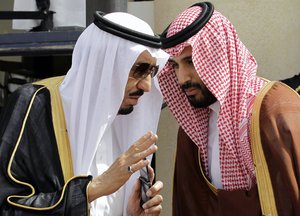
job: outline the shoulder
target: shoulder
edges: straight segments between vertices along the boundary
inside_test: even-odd
[[[290,102],[296,100],[294,101],[299,101],[299,96],[296,91],[295,91],[290,87],[282,82],[278,81],[272,81],[274,82],[270,82],[258,93],[257,98],[262,97],[264,101],[265,100],[268,100],[273,102],[276,104]]]
[[[49,91],[46,87],[42,85],[38,85],[30,83],[31,84],[26,84],[17,89],[10,97],[9,100],[12,106],[13,105],[20,105],[24,107],[28,107],[31,102],[36,106],[37,104],[41,105],[47,102],[49,98]]]
[[[5,119],[6,118],[10,116],[10,117],[15,118],[20,118],[24,115],[25,115],[30,106],[32,106],[36,108],[40,108],[45,106],[46,103],[48,103],[49,95],[49,91],[41,85],[35,85],[30,83],[28,84],[23,85],[14,91],[9,97],[6,103],[1,112],[1,117],[2,115],[1,122],[3,118],[3,115]]]
[[[261,114],[269,115],[271,113],[278,113],[276,114],[287,112],[290,110],[300,109],[300,98],[298,94],[292,88],[285,84],[279,81],[273,81],[275,82],[270,82],[265,86],[262,89],[257,95],[254,103],[257,104],[260,109]]]
[[[32,83],[28,83],[28,84],[23,85],[17,89],[9,96],[9,100],[13,99],[12,98],[16,100],[17,99],[22,101],[26,101],[33,97],[33,95],[37,93],[39,91],[45,87],[42,85],[37,85]]]

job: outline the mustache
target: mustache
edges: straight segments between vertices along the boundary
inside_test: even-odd
[[[129,92],[129,96],[141,96],[145,93],[144,92],[143,90],[137,90],[137,91],[130,93]]]
[[[201,88],[200,84],[197,83],[187,82],[185,83],[180,86],[182,90],[185,90],[193,87],[201,89]]]

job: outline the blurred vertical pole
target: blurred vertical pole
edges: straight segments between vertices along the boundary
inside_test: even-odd
[[[115,12],[127,12],[127,0],[86,0],[86,26],[93,22],[93,15],[94,11],[98,10],[102,11],[106,13]]]

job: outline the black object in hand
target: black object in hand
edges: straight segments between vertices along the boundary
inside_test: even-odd
[[[150,178],[149,175],[148,171],[148,167],[147,167],[140,169],[140,177],[139,177],[141,185],[141,199],[140,204],[141,206],[150,199],[146,194],[146,193],[151,186]]]

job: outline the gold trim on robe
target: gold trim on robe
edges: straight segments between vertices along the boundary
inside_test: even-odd
[[[66,126],[65,117],[62,104],[61,98],[59,90],[59,86],[63,80],[65,76],[56,77],[50,78],[33,83],[36,84],[45,86],[49,90],[51,98],[52,119],[55,133],[56,140],[58,148],[61,165],[63,172],[65,183],[74,176],[72,158],[68,134]]]
[[[275,82],[270,82],[265,86],[262,89],[256,97],[253,106],[250,122],[250,134],[251,144],[252,148],[253,160],[255,167],[257,183],[258,188],[261,207],[263,215],[270,216],[278,216],[277,212],[272,184],[265,156],[263,151],[261,139],[260,134],[260,109],[263,99],[266,94],[272,87],[276,83]]]

